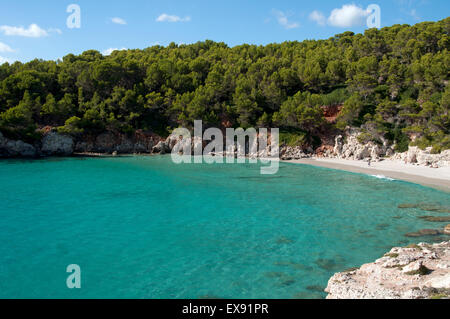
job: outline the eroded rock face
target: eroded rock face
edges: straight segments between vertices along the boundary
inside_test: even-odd
[[[6,144],[6,149],[10,156],[32,157],[36,156],[36,151],[35,147],[29,144],[22,141],[17,141],[9,140]]]
[[[0,147],[2,147],[6,144],[7,140],[0,131]]]
[[[432,245],[423,243],[402,248],[394,248],[387,254],[373,263],[367,264],[356,270],[336,274],[331,278],[325,291],[329,294],[327,299],[411,299],[434,298],[450,298],[450,241]]]
[[[387,141],[383,141],[379,144],[372,142],[370,142],[363,144],[358,141],[359,132],[349,132],[344,143],[344,137],[341,135],[337,136],[335,140],[335,146],[332,153],[331,151],[324,155],[328,157],[335,157],[344,159],[359,160],[370,159],[374,161],[380,160],[380,158],[389,155],[393,154],[393,149],[389,146]]]
[[[450,150],[446,150],[438,154],[431,154],[432,149],[431,147],[423,150],[417,147],[409,147],[408,151],[403,153],[398,153],[392,156],[392,160],[396,160],[401,161],[408,164],[415,164],[429,166],[434,168],[445,167],[450,166]]]
[[[111,154],[115,153],[120,154],[147,153],[151,153],[154,145],[154,140],[157,138],[142,132],[136,132],[133,137],[122,134],[116,134],[112,132],[105,132],[94,138],[83,140],[76,143],[75,152],[80,153],[92,153]]]
[[[111,153],[116,150],[115,149],[115,145],[117,144],[115,136],[111,132],[107,132],[97,136],[94,148],[96,152],[105,153]]]
[[[163,154],[170,153],[171,151],[170,147],[168,145],[165,141],[160,141],[157,145],[152,148],[152,152],[155,153]]]
[[[159,143],[153,148],[153,153],[159,153],[164,154],[173,152],[176,153],[184,153],[185,149],[187,151],[190,147],[191,155],[195,155],[196,152],[201,154],[205,151],[205,147],[207,144],[201,137],[197,136],[185,137],[175,134],[171,134],[166,140]],[[217,154],[222,151],[219,150],[220,151],[213,154]],[[225,148],[225,142],[224,145]]]
[[[420,165],[434,167],[432,168],[446,167],[450,166],[450,150],[446,150],[439,154],[431,154],[432,147],[422,150],[417,147],[409,147],[409,151],[402,153],[395,153],[393,148],[386,139],[380,138],[381,142],[379,143],[370,142],[363,144],[358,141],[359,132],[350,130],[344,138],[341,134],[335,138],[335,145],[333,151],[323,154],[327,157],[335,157],[345,159],[359,160],[370,159],[374,161],[377,161],[384,157],[388,157],[392,160],[402,161],[403,163]]]
[[[44,155],[51,156],[55,155],[64,156],[68,156],[73,154],[74,150],[74,141],[72,137],[66,135],[62,135],[54,132],[50,132],[44,136],[42,140],[42,146],[41,150]]]
[[[301,147],[285,147],[287,146],[280,148],[280,155],[282,160],[297,160],[306,158],[310,158],[311,156],[305,152],[305,150]]]
[[[0,157],[35,157],[37,154],[37,150],[33,145],[20,141],[10,140],[6,138],[0,133]]]

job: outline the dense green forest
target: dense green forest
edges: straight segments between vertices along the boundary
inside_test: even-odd
[[[57,127],[60,132],[74,135],[97,134],[106,130],[127,133],[140,129],[164,135],[177,126],[191,127],[194,120],[203,119],[205,126],[278,127],[300,140],[315,141],[321,135],[342,130],[349,126],[362,127],[364,140],[376,140],[382,136],[396,143],[399,151],[407,149],[411,136],[416,136],[414,144],[422,147],[433,146],[436,152],[450,148],[450,90],[448,85],[450,66],[450,17],[440,22],[427,22],[414,25],[396,25],[379,30],[370,28],[363,34],[343,33],[326,40],[309,40],[259,46],[246,44],[230,48],[226,44],[207,41],[189,45],[154,46],[143,50],[116,51],[107,57],[93,50],[78,55],[68,54],[61,62],[37,60],[24,64],[19,62],[0,65],[0,130],[7,136],[18,139],[31,140],[39,138],[39,129],[45,126]],[[344,105],[335,123],[325,121],[322,106],[333,106]]]

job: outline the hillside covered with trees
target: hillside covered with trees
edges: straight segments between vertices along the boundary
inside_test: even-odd
[[[434,153],[450,148],[450,89],[448,84],[450,68],[450,18],[441,21],[366,30],[364,34],[343,33],[326,40],[309,40],[259,46],[246,44],[230,48],[226,44],[207,41],[189,45],[154,46],[143,50],[114,51],[109,57],[92,50],[77,56],[70,54],[58,62],[37,60],[24,64],[19,62],[0,65],[0,131],[10,138],[30,141],[40,138],[40,129],[46,126],[57,127],[59,132],[79,136],[110,131],[130,134],[137,130],[151,131],[166,136],[172,129],[179,126],[191,127],[194,120],[203,119],[204,126],[233,127],[281,127],[285,142],[319,145],[321,136],[338,132],[349,126],[362,127],[364,140],[376,140],[381,136],[396,143],[398,151],[405,151],[410,143],[423,147],[433,146]],[[337,107],[340,111],[335,121],[325,120],[324,107]]]

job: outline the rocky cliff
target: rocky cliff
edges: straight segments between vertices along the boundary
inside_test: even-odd
[[[37,155],[37,151],[36,147],[30,144],[19,141],[10,140],[4,137],[0,131],[0,157],[34,157]]]
[[[58,134],[54,132],[50,132],[43,136],[42,142],[41,153],[44,155],[53,155],[68,156],[73,154],[74,150],[74,141],[71,137],[64,135]]]
[[[439,154],[432,154],[432,148],[428,148],[424,150],[422,150],[417,147],[409,147],[409,151],[402,153],[397,153],[391,157],[391,160],[395,160],[405,162],[403,163],[422,165],[429,166],[434,168],[445,167],[450,166],[450,150],[446,150]]]
[[[85,136],[77,138],[67,135],[60,134],[50,129],[43,134],[41,141],[37,141],[32,145],[21,141],[9,140],[0,133],[0,157],[31,157],[54,156],[70,156],[78,153],[123,154],[131,154],[138,153],[149,154],[155,151],[160,152],[153,146],[164,139],[156,135],[139,131],[130,136],[112,132],[106,132],[97,136]],[[170,150],[164,149],[170,152]]]
[[[365,143],[361,143],[359,138],[361,133],[355,130],[349,130],[346,135],[340,135],[335,138],[335,143],[334,148],[330,147],[321,147],[325,151],[320,156],[331,158],[335,158],[357,160],[366,160],[379,161],[383,159],[396,161],[400,161],[406,164],[413,164],[427,166],[435,168],[450,166],[450,150],[446,150],[439,154],[432,154],[432,147],[422,150],[417,147],[410,146],[407,152],[401,153],[395,153],[393,146],[389,142],[382,137],[378,143],[370,141]]]
[[[184,145],[180,136],[170,135],[166,140],[155,134],[139,131],[129,135],[112,132],[105,132],[97,136],[84,136],[77,138],[56,133],[50,129],[43,135],[42,140],[32,145],[21,141],[9,140],[0,133],[0,157],[28,157],[51,156],[69,156],[75,154],[97,153],[102,154],[169,154],[177,144],[181,151]],[[371,141],[364,143],[360,142],[360,131],[349,129],[345,135],[336,136],[334,145],[325,144],[315,150],[310,147],[305,148],[280,145],[280,157],[284,160],[301,159],[314,156],[345,159],[379,161],[385,159],[404,162],[410,164],[424,165],[436,168],[450,166],[450,149],[438,154],[432,154],[431,148],[422,150],[417,147],[410,147],[406,153],[395,153],[391,144],[386,140],[382,139],[377,143]],[[194,138],[190,141],[192,151],[199,147],[203,148],[207,145],[204,141]],[[270,145],[264,150],[248,154],[251,157],[267,157],[270,151]],[[215,153],[215,155],[223,155],[232,156],[237,154],[236,148]],[[245,151],[249,153],[249,144]]]
[[[75,153],[94,153],[111,154],[115,153],[120,154],[129,154],[140,153],[147,154],[151,153],[155,144],[162,140],[159,136],[149,133],[145,133],[141,131],[138,131],[132,135],[128,135],[111,132],[106,132],[94,137],[86,137],[77,141],[74,149]]]
[[[450,299],[450,241],[431,245],[424,243],[403,247],[394,248],[388,253],[373,263],[367,264],[359,268],[336,274],[331,278],[325,291],[329,294],[327,299]],[[450,235],[450,225],[445,228]]]

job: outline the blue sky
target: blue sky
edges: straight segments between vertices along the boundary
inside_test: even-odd
[[[155,44],[166,45],[171,42],[180,43],[192,43],[209,39],[233,46],[245,43],[257,44],[278,43],[288,40],[325,39],[344,31],[364,32],[367,16],[366,8],[371,4],[378,4],[381,10],[381,27],[401,23],[413,24],[423,21],[438,21],[450,15],[450,7],[448,0],[340,1],[323,0],[319,1],[287,0],[220,0],[168,0],[164,1],[142,0],[115,1],[95,0],[42,0],[38,1],[28,0],[0,0],[0,63],[7,61],[28,61],[35,58],[50,59],[58,59],[69,53],[78,54],[89,49],[95,49],[106,54],[112,49],[133,48],[144,48]],[[67,28],[66,21],[70,14],[65,11],[70,4],[77,4],[81,9],[81,27],[72,29]]]

